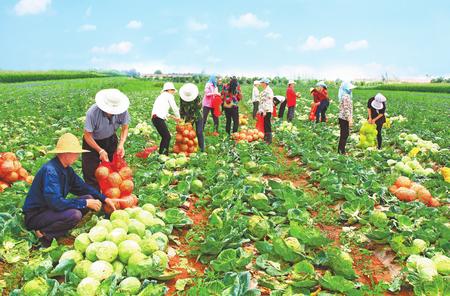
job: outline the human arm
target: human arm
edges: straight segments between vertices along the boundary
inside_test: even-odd
[[[72,169],[68,174],[70,184],[70,192],[75,195],[81,196],[82,195],[90,195],[95,199],[86,199],[86,207],[91,209],[95,211],[99,211],[102,203],[108,204],[114,211],[115,208],[114,200],[108,198],[97,190],[83,181]]]
[[[117,147],[117,153],[120,158],[123,158],[125,154],[124,145],[125,142],[127,138],[129,129],[129,125],[128,124],[124,124],[121,128],[121,134],[119,143]]]

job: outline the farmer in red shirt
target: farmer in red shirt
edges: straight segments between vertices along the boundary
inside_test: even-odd
[[[301,97],[300,93],[296,93],[294,88],[295,84],[295,81],[291,80],[289,80],[288,85],[286,92],[286,100],[283,104],[287,104],[288,110],[287,117],[287,121],[290,122],[293,120],[294,116],[296,103],[296,99]],[[282,114],[280,109],[280,117],[282,120]]]
[[[315,103],[317,99],[318,103],[319,101],[319,105],[317,108],[315,116],[316,116],[316,123],[320,122],[318,121],[325,122],[326,120],[326,111],[329,105],[329,101],[327,89],[327,85],[322,81],[316,84],[316,88],[314,90],[310,91],[314,98]]]

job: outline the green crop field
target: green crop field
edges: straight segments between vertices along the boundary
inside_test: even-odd
[[[123,277],[130,276],[137,278],[136,295],[280,295],[450,295],[449,271],[450,230],[449,215],[449,180],[445,181],[442,169],[450,164],[450,93],[448,84],[408,85],[381,85],[372,89],[358,88],[353,92],[354,123],[347,147],[348,155],[337,155],[337,144],[339,137],[337,87],[329,88],[331,101],[327,123],[315,124],[308,120],[311,100],[308,83],[298,83],[296,90],[303,94],[297,103],[295,120],[290,124],[273,120],[274,144],[268,145],[261,141],[237,143],[224,135],[225,116],[220,117],[220,136],[214,137],[211,117],[206,125],[206,152],[193,154],[188,158],[179,155],[159,156],[155,151],[146,159],[137,158],[135,154],[147,147],[159,144],[159,136],[150,121],[153,102],[159,94],[163,83],[122,77],[97,77],[60,73],[47,74],[45,81],[27,81],[33,73],[0,74],[0,83],[0,90],[0,152],[13,152],[27,171],[34,175],[53,155],[48,154],[62,133],[70,132],[82,139],[85,114],[98,91],[105,88],[118,88],[130,98],[131,129],[125,148],[125,158],[133,172],[133,180],[140,207],[126,213],[127,240],[136,240],[135,253],[124,261],[119,247],[119,258],[112,262],[115,269],[102,278],[96,295],[133,295],[124,288]],[[91,214],[70,234],[46,249],[41,248],[33,232],[25,230],[21,208],[30,185],[17,181],[0,193],[0,290],[5,295],[26,295],[27,285],[38,284],[43,295],[83,295],[77,287],[85,275],[81,262],[92,267],[86,247],[73,246],[75,237],[87,237],[88,245],[95,238],[91,230],[96,224],[113,226],[103,213]],[[383,128],[383,150],[357,148],[360,127],[367,116],[367,100],[380,91],[387,97],[387,111],[391,126]],[[427,206],[422,198],[407,202],[400,199],[388,190],[401,175],[425,187],[439,205]],[[239,112],[251,117],[251,85],[244,83]],[[173,145],[176,130],[174,120],[169,123]],[[285,86],[275,86],[274,94],[285,95]],[[81,160],[73,166],[81,175]],[[147,251],[152,239],[156,249]],[[99,271],[88,268],[88,273],[98,275]],[[256,123],[251,119],[248,127],[253,128]],[[198,85],[202,94],[203,83]],[[55,80],[69,77],[75,79]]]
[[[29,81],[55,80],[66,79],[89,78],[94,78],[112,76],[118,76],[118,73],[108,72],[82,71],[63,71],[59,70],[51,71],[0,71],[0,83],[24,82]]]

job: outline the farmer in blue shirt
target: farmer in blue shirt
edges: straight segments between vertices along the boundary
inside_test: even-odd
[[[53,238],[64,236],[69,230],[76,226],[88,209],[99,211],[103,202],[115,209],[113,200],[107,198],[91,186],[85,183],[74,171],[70,166],[78,160],[80,153],[87,151],[82,149],[78,139],[72,134],[68,133],[61,136],[58,142],[55,150],[48,153],[55,153],[56,157],[44,164],[37,173],[34,179],[25,201],[23,208],[25,219],[25,225],[30,230],[35,230],[37,236],[44,246],[49,245]],[[75,194],[79,198],[66,198],[69,193]]]

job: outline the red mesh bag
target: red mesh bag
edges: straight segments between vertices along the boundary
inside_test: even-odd
[[[215,95],[213,99],[213,112],[216,117],[218,117],[222,115],[220,108],[223,102],[221,96],[219,95]]]
[[[101,162],[96,170],[95,175],[102,193],[112,199],[121,199],[116,204],[116,209],[122,209],[128,207],[137,206],[137,197],[133,195],[134,185],[132,175],[132,170],[127,165],[126,161],[118,156],[117,154],[114,154],[112,162]],[[112,210],[105,209],[107,212]]]
[[[264,116],[260,114],[257,114],[256,117],[256,129],[259,129],[257,130],[264,133]]]
[[[136,157],[141,158],[143,159],[148,158],[149,155],[155,151],[158,150],[158,146],[154,145],[155,146],[148,147],[139,152],[136,153]]]
[[[310,121],[314,121],[316,118],[315,114],[317,110],[318,106],[318,104],[317,104],[313,102],[312,104],[311,102],[311,106],[309,118]]]

